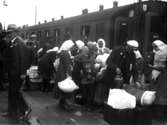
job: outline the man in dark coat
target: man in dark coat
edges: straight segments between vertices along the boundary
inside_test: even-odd
[[[6,34],[2,29],[2,26],[0,22],[0,91],[3,90],[4,90],[3,82],[4,72],[4,51],[6,47],[6,43],[4,39],[4,38]]]
[[[43,55],[38,63],[39,72],[43,80],[43,82],[41,90],[43,92],[48,92],[50,89],[50,81],[54,74],[54,68],[53,64],[57,56],[58,47],[54,47],[54,48],[47,51],[46,54]]]
[[[130,78],[132,75],[135,81],[136,77],[136,72],[135,68],[136,60],[135,55],[133,49],[134,47],[138,47],[138,45],[137,41],[133,40],[129,40],[131,41],[127,41],[127,45],[120,47],[118,47],[114,49],[113,50],[108,58],[107,63],[106,61],[107,67],[104,78],[104,83],[105,83],[107,87],[107,92],[108,90],[109,92],[109,88],[114,88],[118,87],[114,79],[116,75],[122,75],[124,80],[123,83],[125,84],[129,84]],[[107,93],[108,96],[108,92]]]
[[[8,113],[4,116],[8,116],[14,122],[19,122],[20,117],[25,116],[29,113],[30,109],[24,99],[21,92],[20,93],[20,89],[22,85],[22,79],[24,78],[26,71],[25,66],[26,68],[25,58],[27,58],[23,55],[25,55],[24,51],[26,48],[26,47],[23,42],[23,41],[19,35],[18,37],[18,29],[16,25],[14,24],[10,24],[7,31],[8,33],[7,41],[8,43],[7,49],[5,51],[5,58],[8,75],[9,80],[8,99]]]

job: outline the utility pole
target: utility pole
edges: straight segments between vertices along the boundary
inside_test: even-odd
[[[35,26],[37,23],[37,5],[35,5]]]

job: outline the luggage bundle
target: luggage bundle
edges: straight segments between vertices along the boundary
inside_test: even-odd
[[[31,66],[27,71],[27,75],[29,76],[30,80],[30,82],[42,82],[42,78],[41,80],[39,73],[38,72],[38,66]]]

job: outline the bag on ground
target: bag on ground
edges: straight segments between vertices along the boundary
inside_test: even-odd
[[[134,109],[136,106],[136,97],[130,94],[124,90],[122,89],[110,89],[108,100],[107,104],[111,106],[112,108],[117,109]]]
[[[58,82],[58,85],[59,89],[63,91],[64,92],[73,92],[75,90],[79,89],[79,88],[76,84],[71,78],[72,77],[67,77],[65,80]]]

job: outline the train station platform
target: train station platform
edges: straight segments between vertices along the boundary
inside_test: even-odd
[[[82,106],[76,105],[75,107],[75,111],[71,112],[67,112],[59,108],[58,104],[58,100],[54,99],[52,93],[43,93],[39,91],[31,91],[29,92],[25,92],[24,95],[29,104],[31,105],[32,111],[30,115],[30,120],[31,125],[108,125],[110,124],[103,120],[103,115],[99,113],[85,110],[86,109]],[[6,108],[7,110],[7,93],[6,91],[4,92],[0,92],[0,112],[3,112]],[[17,124],[12,124],[7,120],[9,119],[2,117],[0,114],[0,125],[15,125]],[[157,121],[153,119],[152,120],[152,124],[150,125],[167,125],[167,122]],[[28,125],[26,124],[18,124],[21,125]]]
[[[78,105],[75,106],[75,110],[72,112],[67,112],[63,110],[58,107],[58,100],[54,99],[52,93],[45,93],[34,91],[30,91],[32,92],[28,92],[24,93],[24,95],[29,104],[31,105],[32,111],[30,115],[30,119],[31,125],[109,125],[108,123],[103,120],[102,115],[98,113],[92,112],[86,110],[82,107]],[[7,109],[7,92],[0,92],[0,112],[1,112],[5,109]],[[10,124],[8,120],[7,119],[0,116],[0,125],[13,125],[15,124]]]

